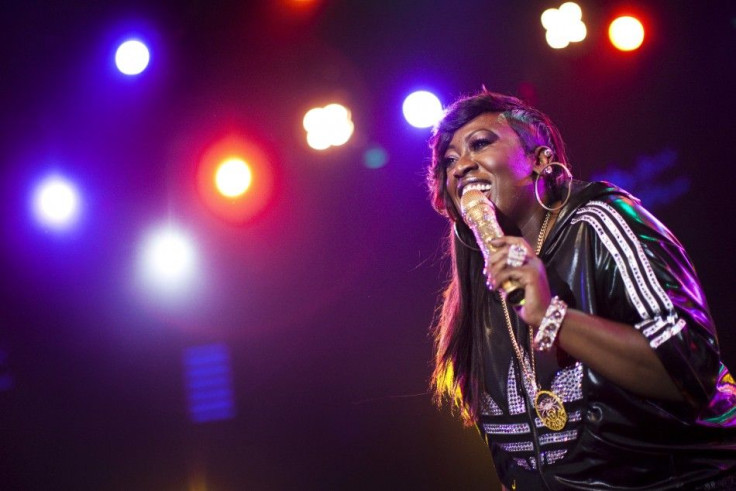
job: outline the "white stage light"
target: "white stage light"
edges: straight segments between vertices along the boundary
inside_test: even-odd
[[[122,74],[129,75],[138,75],[146,69],[150,60],[150,54],[147,46],[140,41],[136,40],[130,40],[121,44],[116,51],[115,58],[116,65]]]
[[[405,119],[413,126],[419,128],[425,128],[430,127],[437,123],[441,118],[443,114],[442,104],[438,98],[430,92],[426,91],[418,91],[409,95],[404,101],[402,109]]]
[[[351,118],[351,114],[349,110],[340,104],[330,104],[326,106],[314,108],[308,111],[303,118],[303,126],[307,133],[306,138],[308,145],[312,148],[318,150],[324,150],[332,146],[341,146],[348,142],[354,131],[354,124]]]
[[[182,231],[170,226],[155,231],[148,236],[143,244],[142,257],[142,272],[148,284],[166,291],[183,289],[194,275],[196,268],[196,254],[194,246],[188,237]]]
[[[552,8],[545,10],[541,16],[541,22],[546,31],[546,39],[550,47],[557,49],[565,48],[572,42],[580,42],[585,39],[587,32],[587,28],[585,24],[582,20],[582,10],[580,6],[573,2],[564,2],[558,9]]]
[[[38,185],[34,194],[33,204],[36,217],[43,224],[56,228],[64,228],[72,224],[77,217],[79,208],[79,198],[76,189],[70,182],[63,178],[57,176],[53,176],[44,180]]]

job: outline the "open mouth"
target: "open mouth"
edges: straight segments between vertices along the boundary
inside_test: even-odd
[[[492,187],[490,183],[484,182],[476,182],[465,185],[461,188],[460,197],[467,191],[472,190],[477,190],[483,192],[484,194],[488,192]]]

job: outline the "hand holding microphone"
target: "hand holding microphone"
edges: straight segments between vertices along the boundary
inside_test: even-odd
[[[497,248],[490,243],[495,239],[503,237],[504,233],[497,221],[495,207],[491,201],[479,189],[468,189],[461,195],[461,208],[462,218],[473,232],[477,243],[484,258],[486,269],[490,269],[490,256]],[[510,279],[503,282],[500,288],[510,303],[516,306],[523,304],[525,295],[524,288],[515,279]],[[509,250],[508,265],[513,266],[521,266],[526,256],[526,250],[522,246],[512,245]]]

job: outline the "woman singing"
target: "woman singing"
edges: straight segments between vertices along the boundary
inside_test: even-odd
[[[489,446],[499,479],[506,489],[532,490],[593,489],[736,489],[736,383],[720,360],[716,331],[694,269],[679,241],[631,195],[609,183],[573,181],[560,133],[545,115],[515,98],[485,91],[452,104],[431,138],[432,160],[428,176],[433,207],[451,221],[450,244],[452,271],[433,330],[435,342],[435,365],[432,382],[437,401],[453,400],[466,423],[475,424]],[[467,209],[479,203],[493,211],[504,234],[479,248]]]

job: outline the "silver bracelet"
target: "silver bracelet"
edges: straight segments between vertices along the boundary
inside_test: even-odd
[[[567,304],[555,295],[551,300],[533,341],[533,348],[537,351],[547,351],[552,347],[556,339],[567,310]]]

